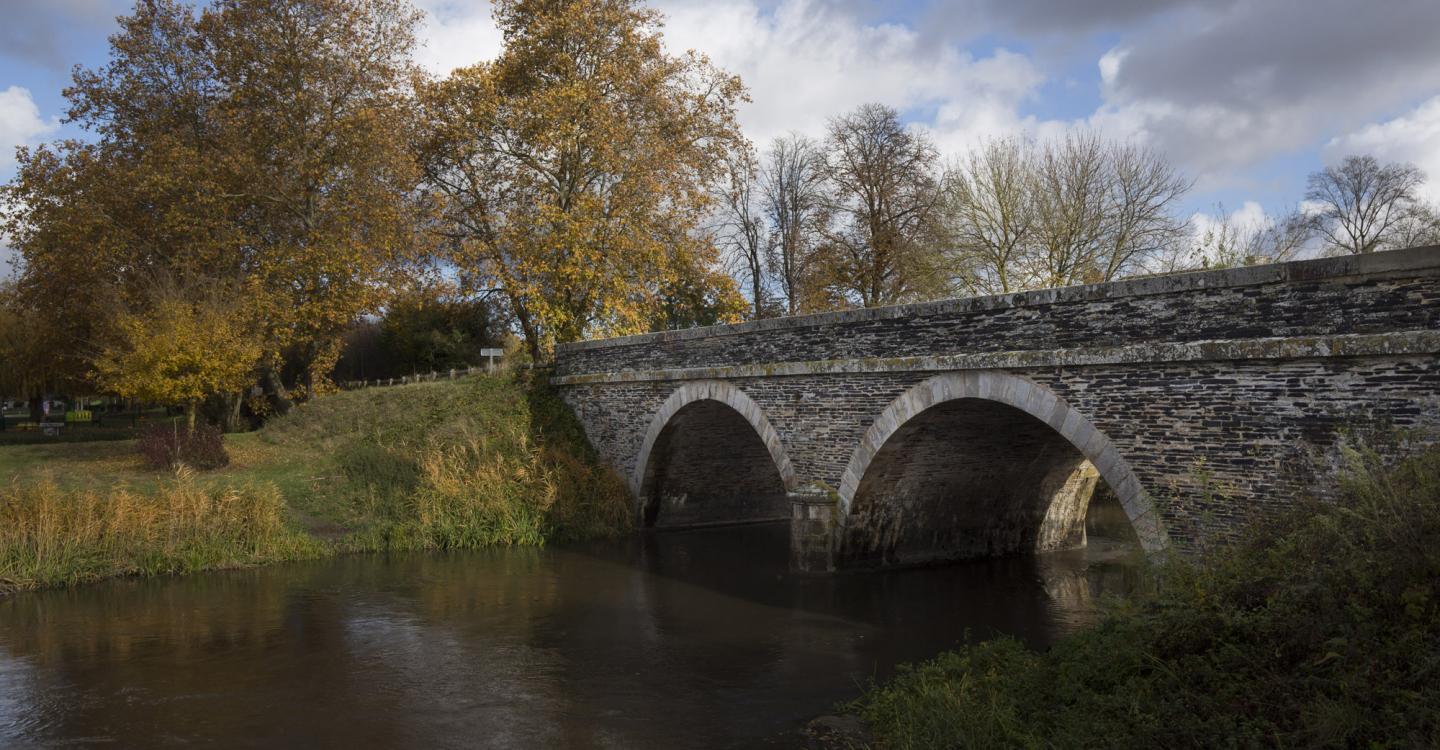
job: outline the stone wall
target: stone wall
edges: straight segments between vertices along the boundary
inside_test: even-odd
[[[973,398],[1006,404],[1047,425],[1073,446],[1117,493],[1147,546],[1192,549],[1232,534],[1246,518],[1276,514],[1321,483],[1315,473],[1333,471],[1347,434],[1398,429],[1440,431],[1440,247],[1364,256],[893,308],[856,311],[561,346],[554,380],[605,458],[640,488],[636,472],[667,424],[687,403],[709,399],[730,405],[765,447],[786,488],[816,481],[840,493],[842,526],[877,455],[910,419],[947,400]],[[987,435],[956,430],[931,431],[934,445],[975,446]],[[1018,428],[1019,421],[990,430],[999,444]],[[735,479],[708,463],[716,481]]]
[[[806,361],[888,358],[1026,351],[1130,349],[1144,359],[1144,345],[1282,338],[1309,338],[1440,330],[1440,248],[1433,247],[1231,270],[1193,273],[1105,284],[777,319],[561,345],[557,353],[557,376],[571,376]]]
[[[670,421],[653,446],[639,494],[643,512],[642,521],[646,526],[675,527],[783,519],[791,515],[785,486],[762,440],[739,413],[723,403],[704,399],[685,406]]]
[[[935,560],[1058,550],[1084,546],[1085,511],[1098,474],[1079,451],[1048,425],[1007,405],[976,399],[957,399],[937,405],[902,425],[874,456],[851,502],[837,563],[844,566],[917,564]]]

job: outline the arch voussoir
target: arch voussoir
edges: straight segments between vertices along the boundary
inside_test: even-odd
[[[678,387],[657,410],[648,427],[629,480],[632,493],[638,498],[642,495],[647,469],[657,440],[676,414],[687,406],[700,401],[716,401],[731,408],[753,427],[774,463],[781,480],[787,491],[795,488],[798,482],[793,465],[778,433],[758,403],[734,385],[720,380],[688,381]]]
[[[910,421],[933,406],[960,399],[976,399],[1004,404],[1024,412],[1053,428],[1095,467],[1100,476],[1117,495],[1143,546],[1150,553],[1169,547],[1168,535],[1153,502],[1127,462],[1110,439],[1083,415],[1057,394],[1030,379],[1001,371],[990,370],[981,372],[961,372],[938,375],[914,386],[892,401],[870,426],[855,449],[842,475],[838,491],[840,521],[843,525],[850,515],[853,503],[871,463],[895,433]]]

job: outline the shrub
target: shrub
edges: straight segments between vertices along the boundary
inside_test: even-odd
[[[1356,455],[1337,503],[1313,503],[1276,522],[1252,529],[1244,540],[1197,563],[1172,562],[1162,569],[1156,593],[1108,614],[1098,626],[1065,639],[1044,655],[1005,639],[972,645],[900,673],[890,684],[870,692],[853,707],[871,723],[887,748],[976,747],[1174,748],[1227,747],[1440,747],[1440,451],[1434,447],[1389,469],[1372,454]]]
[[[143,429],[138,440],[137,447],[147,466],[156,469],[174,469],[184,466],[205,470],[224,467],[229,464],[229,457],[224,447],[222,430],[218,426],[201,425],[189,430],[174,424],[156,424]]]

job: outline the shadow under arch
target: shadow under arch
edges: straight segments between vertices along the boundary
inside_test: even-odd
[[[702,476],[689,478],[703,482],[705,473],[714,474],[715,467],[679,466],[668,465],[667,461],[697,463],[696,453],[703,453],[712,464],[723,460],[735,462],[734,471],[724,476],[712,476],[711,488],[719,490],[719,485],[736,487],[730,494],[741,497],[747,488],[745,480],[761,473],[760,482],[773,484],[768,493],[779,498],[762,498],[776,507],[771,517],[789,516],[784,494],[797,486],[795,470],[777,432],[759,405],[736,386],[719,379],[685,382],[665,400],[652,418],[641,445],[629,482],[636,504],[637,519],[642,526],[653,525],[666,475],[687,469],[701,472]],[[686,456],[673,455],[684,448],[676,445],[685,431],[705,430],[703,445],[693,446]],[[722,515],[699,523],[741,522],[758,518],[727,518]],[[767,467],[759,466],[759,455],[768,456]],[[732,508],[738,513],[749,512],[737,505]],[[670,500],[683,502],[685,497],[671,496]]]
[[[1000,404],[1025,413],[1048,426],[1094,466],[1100,477],[1117,496],[1146,553],[1160,552],[1170,546],[1168,535],[1151,499],[1128,464],[1108,437],[1068,403],[1044,386],[1024,377],[999,371],[971,371],[938,375],[916,385],[890,403],[870,427],[853,453],[840,480],[838,516],[842,527],[847,526],[854,510],[853,506],[871,465],[893,436],[913,420],[936,406],[962,400]]]

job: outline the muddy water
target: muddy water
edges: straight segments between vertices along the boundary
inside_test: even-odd
[[[1097,538],[1086,551],[900,571],[803,578],[787,571],[787,529],[781,524],[673,533],[585,548],[354,557],[168,580],[126,581],[0,599],[0,747],[104,746],[665,748],[684,747],[793,747],[803,722],[858,694],[861,684],[890,674],[898,662],[925,658],[962,640],[1007,632],[1039,647],[1094,619],[1097,595],[1123,591],[1134,577],[1124,546]]]

